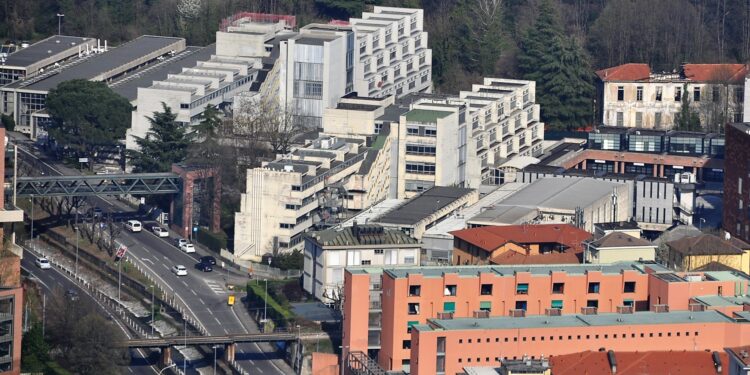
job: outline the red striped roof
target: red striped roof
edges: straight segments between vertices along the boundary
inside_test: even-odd
[[[551,243],[559,243],[571,248],[577,248],[581,246],[581,242],[591,237],[590,233],[568,224],[537,224],[531,225],[489,226],[466,229],[450,232],[454,237],[459,238],[484,250],[490,252],[509,242],[520,244]]]

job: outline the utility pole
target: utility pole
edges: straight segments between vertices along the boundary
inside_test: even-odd
[[[32,242],[32,246],[35,251],[37,249],[36,248],[34,240],[34,196],[32,193],[31,198],[31,218],[30,239]]]
[[[184,344],[186,348],[187,346],[187,330],[186,325],[187,323],[186,316],[183,315],[184,327]],[[183,355],[183,374],[187,374],[186,369],[186,355]]]
[[[213,371],[213,375],[216,375],[216,367],[217,355],[217,351],[218,345],[213,345],[214,354]]]
[[[79,238],[78,217],[78,212],[76,208],[75,227],[74,229],[76,233],[76,249],[75,270],[75,276],[78,277],[78,267],[79,247]]]
[[[154,284],[151,284],[150,287],[152,292],[151,305],[151,320],[152,318],[151,325],[151,335],[153,338],[154,332],[154,325],[155,321],[154,308],[154,292],[155,288]]]
[[[264,278],[265,286],[264,306],[264,318],[263,316],[264,324],[267,320],[267,314],[266,316],[267,311],[267,307],[268,291],[268,280]]]
[[[121,304],[121,267],[122,263],[124,260],[124,255],[122,258],[118,260],[118,304]]]

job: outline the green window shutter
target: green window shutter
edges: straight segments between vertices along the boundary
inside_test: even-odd
[[[480,310],[489,311],[491,310],[491,302],[489,301],[481,301],[480,304]]]
[[[443,308],[443,312],[455,312],[455,302],[444,302]]]
[[[551,308],[563,309],[563,301],[561,300],[552,300],[551,304]]]

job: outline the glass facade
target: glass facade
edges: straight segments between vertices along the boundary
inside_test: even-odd
[[[629,140],[628,151],[639,152],[652,152],[659,153],[663,151],[662,139],[662,135],[647,135],[631,134]]]
[[[704,153],[704,142],[703,137],[675,136],[669,138],[669,153],[675,154],[696,155],[700,155]]]
[[[31,114],[39,110],[46,108],[46,94],[20,92],[19,95],[19,126],[31,126]]]
[[[611,150],[618,151],[622,149],[623,138],[623,134],[616,134],[594,133],[593,132],[588,134],[588,148],[592,149],[603,150]]]

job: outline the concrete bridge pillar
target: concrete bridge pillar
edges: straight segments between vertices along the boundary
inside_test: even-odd
[[[225,344],[224,356],[224,360],[227,362],[231,362],[235,360],[235,355],[236,345],[235,343]]]
[[[161,367],[164,367],[170,365],[172,361],[172,348],[170,347],[162,347],[164,348],[160,348],[160,363]]]

